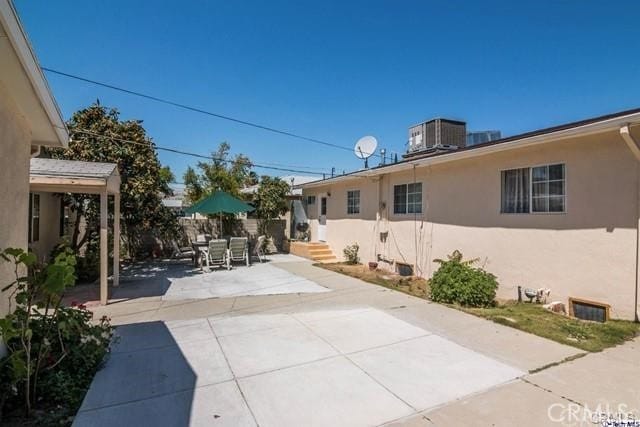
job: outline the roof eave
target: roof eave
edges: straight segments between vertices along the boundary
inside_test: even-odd
[[[304,184],[300,184],[300,188],[305,189],[324,186],[334,183],[359,178],[363,178],[410,169],[414,167],[438,164],[481,156],[514,149],[517,149],[540,144],[559,141],[576,137],[596,134],[619,129],[621,126],[640,122],[640,111],[616,117],[596,122],[544,134],[521,138],[492,145],[478,146],[465,150],[418,158],[365,170],[361,170],[347,175],[312,182]]]
[[[44,111],[45,111],[55,135],[55,139],[40,141],[33,141],[34,144],[67,147],[69,139],[69,134],[61,113],[59,108],[52,94],[45,77],[38,63],[37,59],[20,22],[18,15],[11,1],[9,0],[0,0],[0,21],[15,51],[30,82],[36,96]]]

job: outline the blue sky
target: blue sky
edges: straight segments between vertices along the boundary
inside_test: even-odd
[[[409,125],[437,116],[466,120],[468,130],[499,129],[507,135],[640,106],[640,1],[615,2],[553,1],[524,2],[502,1],[463,2],[391,1],[170,1],[74,1],[14,0],[41,65],[246,120],[351,147],[360,136],[373,135],[390,151],[403,152]],[[245,153],[255,162],[283,164],[341,171],[362,167],[352,153],[281,136],[49,74],[48,79],[65,117],[99,98],[102,104],[119,108],[123,118],[141,119],[157,144],[207,154],[214,150],[222,140],[231,143],[233,153]],[[170,165],[178,177],[196,159],[160,152],[161,163]]]

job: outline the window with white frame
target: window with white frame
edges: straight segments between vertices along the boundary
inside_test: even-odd
[[[565,164],[554,164],[532,167],[501,171],[501,213],[565,213],[566,204]]]
[[[40,194],[30,194],[29,205],[29,227],[28,232],[29,242],[35,242],[39,241],[40,210]]]
[[[347,192],[347,214],[360,214],[360,190],[351,190]]]
[[[311,205],[315,204],[316,200],[316,196],[314,195],[308,195],[306,199],[307,205]]]
[[[408,184],[394,185],[394,214],[422,213],[422,183],[412,183]]]

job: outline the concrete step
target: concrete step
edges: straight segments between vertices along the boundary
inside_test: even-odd
[[[324,248],[322,249],[309,249],[308,252],[311,256],[320,255],[324,255],[333,254],[330,248]]]
[[[292,242],[290,249],[291,253],[310,259],[316,262],[327,263],[334,262],[338,262],[338,260],[333,253],[329,245],[323,242]]]
[[[313,261],[314,260],[317,261],[321,261],[329,259],[336,259],[336,257],[331,253],[329,254],[318,255],[312,256]]]

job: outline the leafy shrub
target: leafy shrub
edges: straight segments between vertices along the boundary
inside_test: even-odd
[[[99,266],[100,262],[99,247],[99,236],[94,232],[88,239],[85,246],[83,256],[76,255],[75,275],[79,283],[91,283],[99,277]],[[63,240],[53,248],[49,256],[49,262],[52,263],[59,254],[69,252],[69,251],[74,252],[68,241]]]
[[[346,260],[346,263],[349,264],[354,265],[359,263],[360,259],[358,253],[359,249],[359,245],[356,243],[353,244],[348,246],[343,249],[343,253]]]
[[[113,330],[105,316],[96,324],[91,323],[92,313],[82,306],[69,308],[61,306],[62,296],[66,288],[74,284],[75,258],[70,249],[61,249],[47,266],[38,265],[34,255],[20,249],[10,248],[0,252],[0,258],[15,265],[15,280],[0,289],[14,296],[15,310],[0,320],[0,334],[4,340],[9,354],[0,362],[0,418],[4,412],[15,414],[23,407],[26,416],[36,415],[35,425],[63,425],[70,424],[96,371],[108,350]],[[27,276],[20,276],[20,271],[27,269]]]
[[[478,259],[464,261],[461,253],[456,250],[446,260],[435,260],[440,266],[429,282],[431,298],[434,302],[449,303],[456,303],[464,306],[479,307],[491,306],[494,302],[498,283],[494,275],[480,268],[471,267]]]

